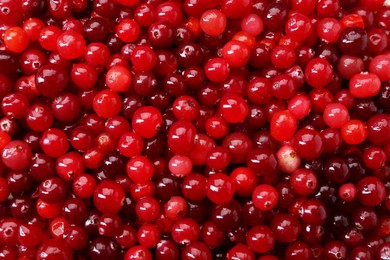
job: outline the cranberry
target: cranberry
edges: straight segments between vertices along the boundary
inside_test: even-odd
[[[29,0],[14,1],[4,0],[0,2],[0,102],[0,217],[0,255],[7,259],[258,259],[385,259],[388,255],[390,192],[390,149],[389,20],[390,10],[386,1],[350,0],[187,0],[177,1],[149,0],[63,0],[59,1]]]
[[[325,221],[327,218],[328,214],[324,204],[318,200],[312,199],[304,202],[301,206],[299,210],[299,214],[303,222],[308,224],[317,225],[322,225]]]
[[[36,258],[39,259],[54,259],[58,258],[65,259],[72,259],[72,253],[70,249],[65,245],[63,244],[58,240],[54,239],[50,239],[43,243],[39,248],[36,254]]]
[[[102,212],[107,213],[116,213],[122,208],[125,197],[124,191],[120,185],[114,182],[106,180],[97,185],[94,194],[94,203],[97,208]]]
[[[358,192],[357,195],[358,200],[364,205],[369,206],[374,206],[379,204],[383,202],[385,198],[385,188],[382,182],[377,178],[372,176],[373,177],[367,177],[363,178],[358,182],[356,187]]]
[[[198,242],[193,243],[183,248],[181,255],[181,259],[186,260],[190,260],[190,259],[195,257],[195,259],[212,259],[212,255],[211,251],[207,246],[205,243],[201,242],[198,241]]]
[[[254,251],[260,253],[265,253],[271,250],[274,245],[275,241],[275,236],[272,230],[268,227],[264,225],[259,225],[250,229],[247,234],[246,240],[249,247],[250,248]]]
[[[330,64],[324,59],[319,58],[315,58],[310,61],[307,65],[305,69],[305,77],[308,84],[315,88],[321,88],[327,85],[331,81],[333,74],[333,72]]]
[[[225,30],[226,24],[226,17],[224,13],[216,9],[211,9],[209,10],[204,12],[201,17],[200,20],[200,26],[205,33],[212,36],[216,36],[220,34]]]
[[[286,141],[291,139],[294,135],[297,127],[297,123],[295,117],[287,110],[283,110],[285,111],[280,111],[275,113],[272,117],[270,124],[270,129],[272,137],[279,141]],[[288,132],[283,129],[291,129]]]
[[[215,203],[220,204],[222,204],[230,201],[234,195],[235,191],[235,185],[233,181],[232,181],[230,177],[222,173],[216,173],[208,178],[206,186],[206,194],[209,199]]]
[[[341,33],[337,43],[341,51],[345,54],[353,55],[357,55],[362,52],[366,51],[368,42],[368,38],[367,33],[364,29],[358,27],[352,26],[354,27],[349,27],[344,29]]]
[[[37,91],[42,95],[48,97],[54,97],[62,90],[67,86],[69,79],[67,72],[63,68],[58,65],[54,64],[46,64],[39,68],[36,75],[35,79],[35,83]]]
[[[2,156],[2,162],[8,167],[13,170],[20,170],[27,167],[30,161],[32,154],[30,146],[25,142],[23,141],[11,141],[3,147]]]
[[[321,154],[323,150],[323,141],[321,136],[317,131],[310,129],[301,129],[295,134],[294,139],[294,145],[298,155],[303,158],[307,160],[314,159],[318,158]]]

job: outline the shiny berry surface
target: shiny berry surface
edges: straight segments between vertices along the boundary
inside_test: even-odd
[[[0,259],[25,260],[36,259],[215,260],[295,260],[371,260],[390,259],[390,37],[390,3],[383,0],[61,0],[0,0]]]

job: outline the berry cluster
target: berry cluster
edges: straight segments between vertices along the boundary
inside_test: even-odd
[[[0,258],[8,260],[81,260],[85,259],[230,260],[380,260],[390,259],[390,92],[390,7],[381,0],[32,0],[0,0]]]

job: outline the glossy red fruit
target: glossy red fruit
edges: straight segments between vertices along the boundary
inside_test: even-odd
[[[98,92],[93,99],[93,108],[94,110],[100,117],[107,118],[113,117],[119,113],[122,107],[122,102],[120,96],[115,92],[108,90],[103,90],[99,92]]]
[[[246,241],[249,248],[258,253],[265,253],[271,250],[273,247],[275,243],[275,236],[273,231],[268,227],[264,225],[259,225],[252,228],[247,232]]]
[[[374,206],[378,205],[384,201],[386,195],[385,190],[385,188],[383,184],[378,178],[373,176],[363,178],[357,183],[356,187],[357,191],[357,198],[359,202],[366,206]]]
[[[279,141],[287,141],[291,139],[294,135],[297,127],[297,122],[295,118],[288,110],[284,110],[276,113],[273,116],[270,123],[270,129],[272,137]],[[286,129],[290,129],[287,132]]]
[[[233,181],[232,181],[230,177],[222,173],[216,173],[208,178],[206,186],[206,194],[209,199],[213,202],[217,204],[221,204],[226,203],[232,200],[233,197],[235,192],[235,185]]]
[[[237,94],[225,94],[221,99],[219,105],[219,110],[222,116],[227,122],[232,123],[238,123],[244,121],[247,116],[249,112],[249,110],[248,106],[243,98]]]
[[[57,49],[60,55],[66,59],[74,59],[80,57],[84,52],[86,47],[86,43],[82,35],[74,31],[67,31],[59,35],[57,39]]]
[[[23,169],[28,166],[32,154],[30,146],[25,142],[23,141],[11,141],[3,147],[2,154],[1,159],[2,157],[2,162],[9,168],[13,170],[19,170]]]
[[[138,109],[134,112],[132,122],[132,126],[134,131],[139,135],[144,138],[150,138],[154,136],[159,130],[162,123],[162,116],[160,111],[154,107],[150,106],[145,106],[143,107]]]
[[[278,201],[278,193],[276,189],[270,185],[266,184],[261,184],[255,188],[252,194],[252,199],[255,206],[257,208],[263,211],[271,210],[271,209],[275,207]]]
[[[109,180],[105,180],[96,186],[94,193],[94,204],[98,210],[104,213],[117,213],[122,207],[124,203],[125,195],[123,189],[121,185]]]
[[[333,71],[331,65],[324,59],[319,58],[315,58],[310,61],[309,62],[306,66],[305,71],[305,78],[309,85],[315,88],[321,88],[327,85],[331,80],[333,75]]]
[[[50,239],[46,241],[38,248],[36,259],[43,260],[45,259],[50,260],[59,259],[68,260],[72,259],[72,252],[65,243],[58,239]]]

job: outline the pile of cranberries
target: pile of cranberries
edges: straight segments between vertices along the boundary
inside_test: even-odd
[[[0,259],[11,260],[109,260],[165,260],[389,260],[390,255],[390,6],[382,0],[41,0],[0,0]]]

